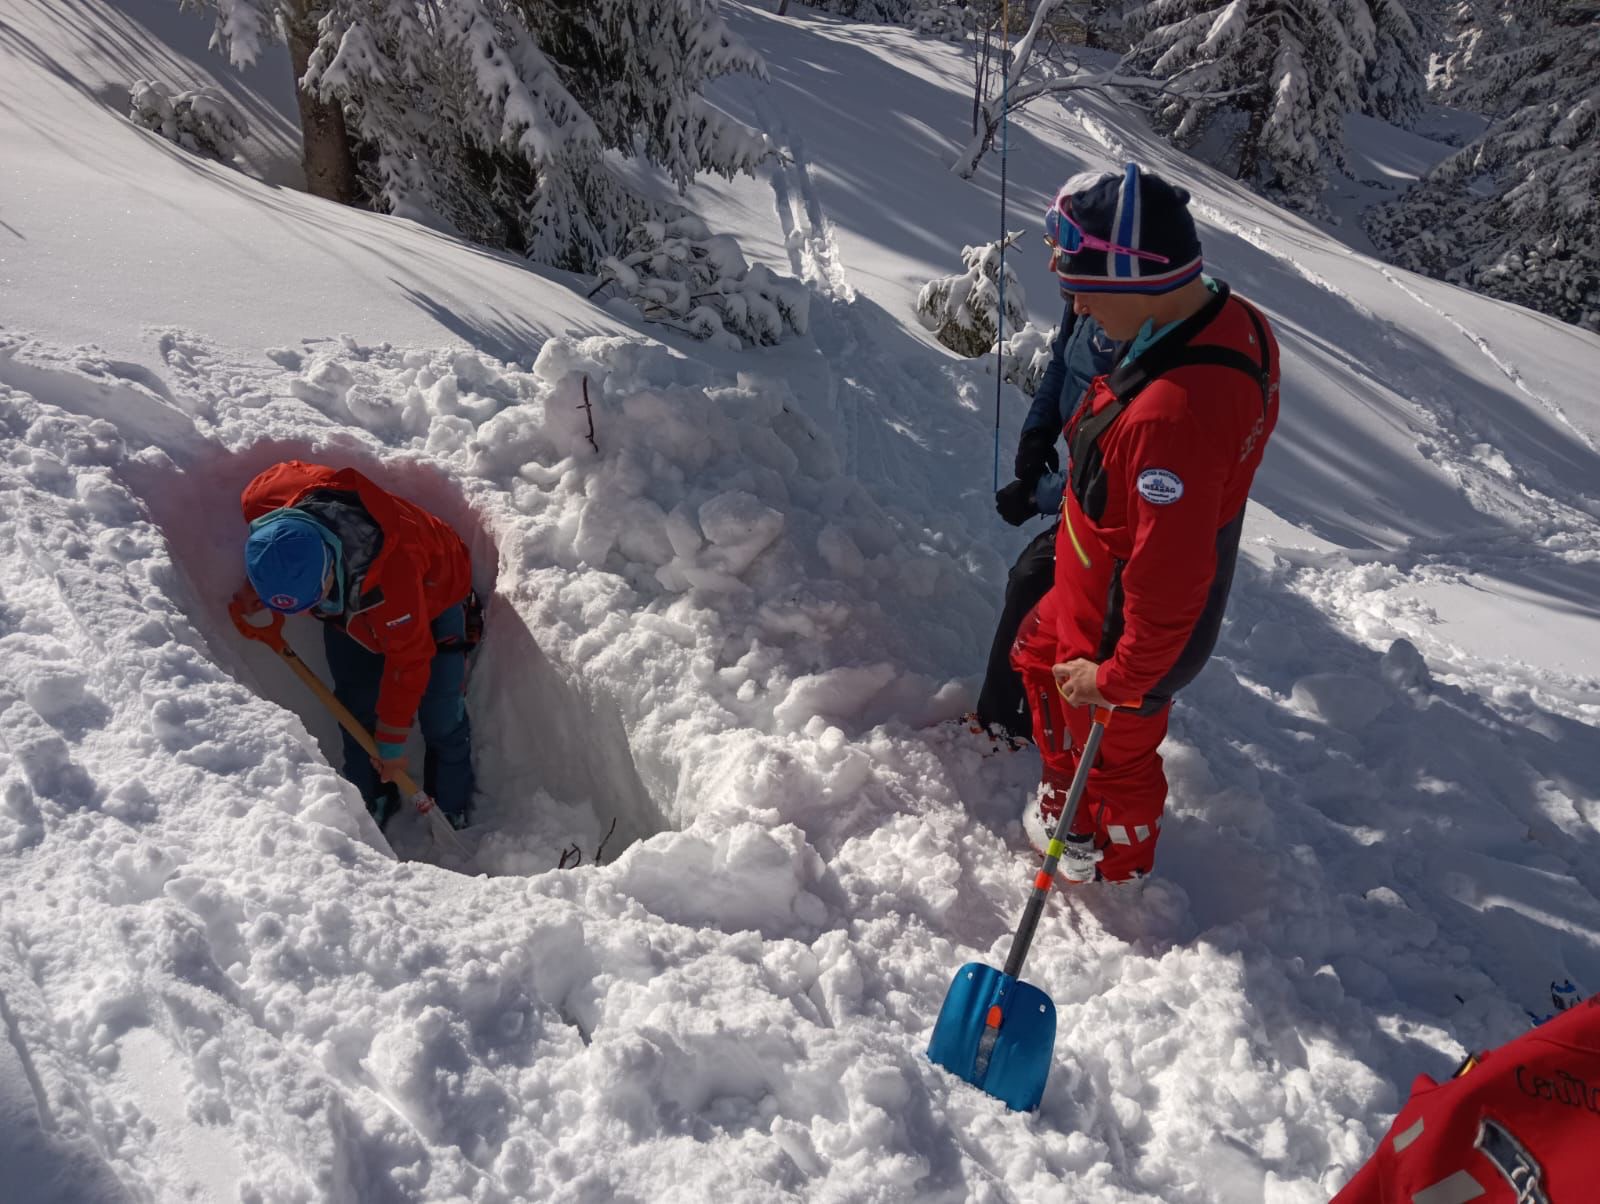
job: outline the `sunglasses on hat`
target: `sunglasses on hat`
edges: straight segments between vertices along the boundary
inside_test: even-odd
[[[1121,254],[1162,264],[1171,264],[1168,257],[1117,244],[1087,233],[1073,218],[1070,211],[1070,194],[1063,189],[1047,212],[1044,224],[1044,240],[1051,249],[1050,270],[1059,276],[1066,275],[1063,259],[1085,248],[1113,254]]]

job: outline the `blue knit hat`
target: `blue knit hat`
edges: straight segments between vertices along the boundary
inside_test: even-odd
[[[306,610],[322,598],[331,556],[319,524],[311,517],[287,507],[255,520],[245,546],[246,572],[259,597],[273,610],[285,614],[294,614]]]
[[[1121,174],[1081,175],[1067,182],[1055,202],[1082,231],[1095,239],[1162,258],[1165,262],[1083,245],[1060,259],[1056,270],[1064,292],[1129,292],[1155,294],[1170,292],[1197,278],[1202,270],[1201,245],[1188,207],[1191,194],[1130,162]]]

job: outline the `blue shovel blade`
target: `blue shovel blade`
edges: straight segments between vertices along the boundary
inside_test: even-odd
[[[1056,1017],[1053,1001],[1038,988],[980,963],[967,963],[955,975],[930,1039],[927,1056],[936,1064],[1021,1112],[1036,1109],[1042,1097],[1053,1057]],[[985,1064],[979,1065],[988,1014],[995,1004],[1001,1006],[1001,1022]]]

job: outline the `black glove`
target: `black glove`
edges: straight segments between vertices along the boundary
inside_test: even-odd
[[[1020,439],[1015,459],[1014,474],[1018,481],[1027,483],[1031,487],[1047,472],[1059,471],[1059,456],[1055,447],[1056,435],[1047,427],[1025,431]]]
[[[1010,525],[1019,526],[1039,513],[1034,496],[1034,484],[1020,479],[1012,482],[998,490],[995,495],[996,511]]]

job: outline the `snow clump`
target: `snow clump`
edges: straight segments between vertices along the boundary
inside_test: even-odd
[[[670,325],[703,340],[712,340],[736,349],[747,344],[772,345],[808,329],[810,293],[800,281],[748,263],[731,235],[713,235],[701,220],[687,215],[668,221],[646,221],[632,228],[623,255],[604,258],[599,269],[601,284],[615,283],[646,319]]]
[[[219,89],[208,86],[178,91],[158,81],[140,79],[131,86],[129,118],[134,124],[158,134],[188,151],[226,162],[233,158],[241,142],[249,136],[249,126],[243,115]]]

